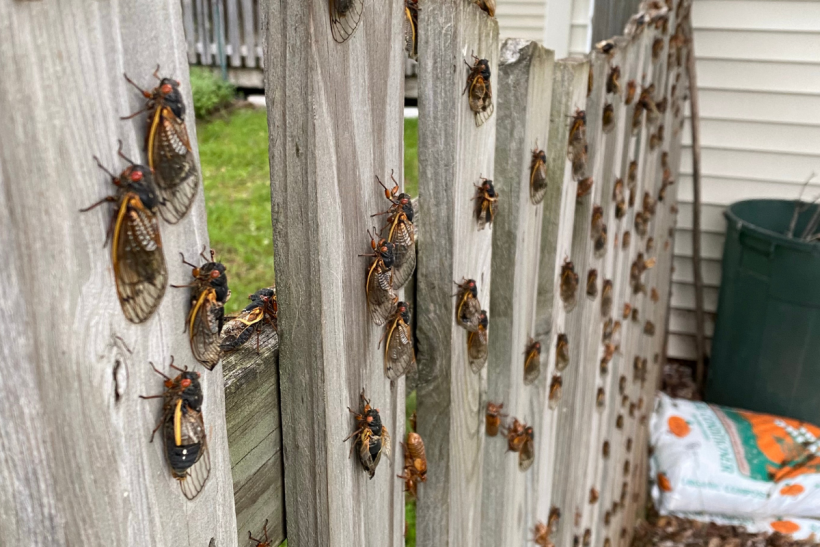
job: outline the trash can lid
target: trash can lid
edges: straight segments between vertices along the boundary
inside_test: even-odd
[[[818,210],[819,204],[811,204],[803,211],[799,215],[791,238],[786,236],[795,211],[796,200],[752,199],[732,203],[723,213],[729,223],[739,232],[744,232],[775,244],[799,251],[820,254],[820,241],[807,241],[799,239],[812,217]]]

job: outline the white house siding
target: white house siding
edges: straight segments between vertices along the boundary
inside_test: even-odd
[[[693,12],[701,118],[703,201],[702,228],[702,270],[705,287],[706,335],[712,337],[720,282],[725,223],[722,213],[727,205],[739,200],[753,198],[795,198],[812,170],[820,174],[820,1],[744,0],[695,0]],[[668,356],[694,359],[694,293],[692,267],[692,219],[691,136],[688,122],[684,134],[684,151],[679,184],[680,212],[676,235],[672,304]],[[820,192],[820,180],[818,186],[806,192],[813,197]]]
[[[500,38],[521,38],[535,40],[556,52],[556,57],[561,58],[570,55],[583,55],[589,51],[590,38],[591,0],[555,0],[551,2],[544,0],[497,0],[496,17],[499,23]]]
[[[544,0],[497,0],[496,17],[499,23],[500,38],[520,38],[537,41],[543,43],[545,34],[546,6]]]

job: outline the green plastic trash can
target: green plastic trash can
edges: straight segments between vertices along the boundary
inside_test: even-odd
[[[790,417],[820,424],[820,244],[785,237],[795,209],[795,202],[783,200],[749,200],[732,204],[725,213],[728,223],[722,266],[722,280],[706,390],[707,402]],[[794,233],[800,236],[818,206],[812,206],[799,217]]]

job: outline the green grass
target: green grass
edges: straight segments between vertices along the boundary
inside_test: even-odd
[[[418,119],[406,119],[404,126],[405,152],[404,157],[405,192],[414,197],[418,196]]]
[[[217,253],[217,258],[226,265],[233,296],[226,306],[228,312],[233,312],[247,305],[247,296],[258,289],[273,284],[274,276],[270,206],[270,187],[266,111],[244,109],[230,112],[197,127],[211,246]]]

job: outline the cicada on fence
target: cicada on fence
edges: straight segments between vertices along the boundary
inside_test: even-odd
[[[590,97],[594,87],[594,72],[592,64],[590,64],[588,70],[588,81],[587,93],[586,95],[588,99]]]
[[[219,344],[224,322],[224,305],[231,295],[228,285],[225,265],[214,260],[215,252],[211,250],[210,262],[202,252],[200,255],[206,262],[199,267],[186,261],[181,252],[183,263],[192,267],[193,283],[174,288],[191,288],[191,307],[186,320],[185,330],[188,332],[190,345],[193,357],[210,371],[218,364],[221,353]]]
[[[586,177],[585,179],[579,180],[577,184],[576,199],[579,200],[583,197],[589,194],[593,186],[594,182],[593,177]]]
[[[463,93],[469,92],[468,97],[468,101],[470,108],[474,113],[476,126],[480,127],[492,116],[494,109],[492,98],[491,77],[491,72],[488,60],[479,58],[473,55],[474,63],[475,64],[471,65],[465,61],[468,68],[468,73],[466,86]]]
[[[476,4],[485,12],[493,18],[495,13],[496,7],[496,0],[473,0],[475,4]]]
[[[396,306],[396,313],[387,324],[384,337],[385,342],[384,359],[386,376],[393,382],[406,373],[411,364],[415,362],[414,343],[412,329],[410,325],[410,314],[408,305],[404,302],[398,302]]]
[[[606,90],[608,94],[615,94],[620,96],[621,90],[620,78],[621,74],[620,67],[618,66],[614,66],[610,68],[610,69],[606,85]]]
[[[548,406],[550,410],[555,410],[558,406],[562,396],[563,381],[561,375],[555,374],[552,378],[550,383],[548,399]]]
[[[624,396],[627,385],[627,378],[625,375],[621,375],[619,379],[619,386],[618,384],[619,395],[620,395]]]
[[[607,102],[603,107],[602,118],[602,128],[604,133],[608,134],[614,129],[616,120],[614,108],[612,104]]]
[[[624,249],[628,249],[630,245],[631,241],[631,234],[629,231],[625,231],[622,236],[622,248]]]
[[[525,430],[525,425],[517,420],[517,418],[513,418],[512,424],[506,428],[505,435],[508,442],[508,451],[517,452],[520,450],[520,443],[519,441]]]
[[[534,432],[532,427],[520,422],[514,418],[512,426],[507,432],[508,446],[508,450],[519,454],[519,470],[524,471],[529,469],[534,461]]]
[[[650,237],[647,239],[646,246],[646,250],[647,254],[652,252],[654,249],[654,237]]]
[[[576,109],[575,114],[571,116],[569,135],[568,139],[567,156],[570,161],[575,162],[578,157],[586,156],[587,150],[586,127],[586,114],[584,110]],[[576,174],[573,168],[576,178],[581,177],[580,173]]]
[[[328,0],[331,31],[334,39],[337,43],[344,43],[354,34],[361,20],[364,7],[364,0]]]
[[[598,387],[596,394],[596,406],[599,411],[604,408],[606,401],[606,396],[604,387]]]
[[[633,443],[632,438],[628,438],[626,442],[626,447],[625,447],[627,452],[631,452]]]
[[[367,271],[366,280],[366,296],[369,315],[373,323],[378,326],[383,325],[389,317],[394,315],[398,298],[393,291],[393,268],[395,256],[394,252],[395,246],[384,238],[377,240],[368,231],[371,241],[371,246],[373,253],[358,255],[362,257],[372,257],[373,259]]]
[[[644,332],[644,334],[651,337],[655,335],[655,327],[654,323],[648,320],[647,320],[645,324],[643,332]]]
[[[597,489],[593,487],[590,489],[589,496],[589,504],[593,505],[597,503],[599,499],[599,493]]]
[[[386,225],[382,229],[389,228],[387,239],[393,246],[392,285],[394,291],[402,288],[412,276],[416,265],[415,230],[413,222],[414,214],[411,196],[399,191],[399,186],[391,171],[391,179],[395,185],[389,190],[377,176],[376,179],[384,189],[385,196],[391,203],[390,209],[383,213],[377,213],[377,215],[387,215]]]
[[[483,230],[487,224],[492,224],[498,208],[498,200],[499,196],[494,187],[492,179],[481,178],[481,185],[474,185],[476,188],[476,195],[473,199],[475,202],[474,214],[477,221],[479,230]]]
[[[480,310],[479,319],[477,330],[469,332],[467,338],[467,347],[469,363],[472,371],[478,374],[486,364],[488,355],[488,318],[486,310]]]
[[[272,547],[272,543],[268,536],[267,527],[268,521],[267,518],[263,526],[264,540],[254,538],[251,531],[248,531],[249,541],[254,541],[257,545],[254,547]]]
[[[584,531],[582,543],[583,547],[589,547],[591,544],[591,530],[588,528]]]
[[[478,332],[481,321],[481,305],[477,298],[478,292],[476,281],[472,279],[464,279],[461,284],[455,283],[459,289],[456,295],[457,299],[456,314],[456,321],[459,326],[471,332]]]
[[[498,435],[499,430],[501,423],[501,418],[508,416],[502,413],[504,403],[497,403],[488,402],[486,407],[485,420],[485,429],[487,436],[494,437]]]
[[[343,442],[353,438],[354,440],[350,454],[355,450],[361,464],[372,480],[383,453],[389,460],[391,448],[389,432],[382,424],[378,409],[373,408],[365,395],[364,388],[360,395],[362,404],[361,409],[358,413],[348,407],[349,412],[355,416],[356,428]]]
[[[629,80],[627,83],[627,90],[625,95],[624,102],[627,105],[629,105],[633,102],[637,88],[636,82],[633,80]]]
[[[640,237],[644,237],[647,235],[649,219],[645,213],[639,211],[635,213],[634,222],[634,227],[636,232]]]
[[[551,506],[550,510],[547,524],[548,528],[551,533],[557,533],[559,522],[560,524],[561,513],[560,509],[556,506]]]
[[[142,323],[152,315],[159,305],[165,293],[168,277],[157,217],[158,198],[154,191],[151,172],[148,167],[136,164],[122,154],[120,142],[119,155],[131,164],[118,177],[104,168],[98,158],[94,158],[100,168],[109,175],[117,190],[115,195],[106,197],[80,212],[87,212],[106,202],[115,203],[115,211],[110,220],[104,245],[111,239],[112,243],[111,257],[118,297],[125,317],[133,323]]]
[[[651,84],[642,90],[638,100],[638,103],[647,114],[647,122],[652,125],[658,122],[660,115],[654,99],[655,85]]]
[[[613,194],[612,198],[615,205],[615,217],[619,220],[623,218],[626,214],[627,207],[626,202],[624,188],[624,183],[622,179],[618,178],[615,182],[613,188]]]
[[[418,51],[418,0],[405,0],[405,49],[411,59],[417,59]]]
[[[601,316],[607,318],[611,316],[614,296],[613,295],[613,285],[611,280],[604,280],[602,289]]]
[[[610,452],[610,444],[608,440],[603,441],[602,450],[602,457],[605,459],[609,458]]]
[[[417,485],[421,482],[426,482],[427,478],[427,462],[424,444],[420,435],[415,432],[408,432],[406,442],[402,444],[404,452],[404,463],[403,474],[397,476],[405,481],[405,491],[410,493],[412,498],[416,498]]]
[[[530,337],[524,353],[525,357],[523,379],[525,385],[531,385],[540,376],[541,362],[541,343],[531,338]]]
[[[173,476],[178,482],[183,495],[189,500],[193,500],[204,488],[210,473],[210,460],[202,412],[203,396],[199,373],[176,367],[172,355],[170,367],[180,373],[174,379],[161,372],[151,363],[153,370],[165,379],[165,390],[163,394],[152,396],[139,396],[143,399],[164,398],[162,417],[152,433],[150,442],[153,442],[155,433],[161,428],[165,446],[165,455]]]
[[[594,254],[596,258],[600,258],[606,253],[607,233],[607,227],[603,220],[603,209],[599,206],[595,206],[593,209],[590,227],[591,238],[593,239]]]
[[[638,323],[640,322],[639,312],[639,308],[633,308],[631,317],[633,322]]]
[[[653,62],[657,62],[659,60],[664,47],[664,40],[661,38],[656,38],[653,43],[652,48],[652,58]]]
[[[577,301],[577,296],[579,280],[579,276],[575,273],[574,265],[567,256],[562,266],[560,277],[560,297],[563,303],[565,311],[569,313],[575,308]]]
[[[243,345],[251,338],[252,334],[256,333],[256,350],[259,351],[261,331],[267,324],[276,335],[278,327],[277,321],[278,307],[275,285],[257,291],[248,297],[251,302],[236,316],[230,319],[223,329],[222,338],[220,342],[220,348],[224,353],[236,350]]]
[[[656,303],[660,300],[660,296],[657,289],[653,287],[651,290],[650,295],[651,300],[655,303]]]
[[[562,371],[566,369],[570,362],[569,348],[568,343],[568,336],[564,333],[557,334],[555,353],[556,351],[556,368],[558,371]]]
[[[549,538],[550,534],[549,528],[545,523],[538,521],[535,525],[532,531],[533,537],[531,541],[540,547],[547,547],[552,545],[552,544]]]
[[[586,286],[586,294],[589,299],[593,300],[597,297],[598,293],[598,289],[597,282],[598,276],[597,269],[589,269]]]
[[[159,197],[159,207],[160,213],[165,221],[174,224],[186,215],[197,193],[199,177],[185,122],[186,107],[179,87],[181,82],[168,78],[158,77],[159,65],[153,75],[159,81],[159,85],[150,91],[142,89],[125,74],[125,79],[141,92],[147,100],[146,107],[122,119],[129,119],[143,112],[148,112],[148,129],[146,139],[146,148],[149,164],[154,176],[154,181]]]
[[[532,152],[530,184],[530,198],[532,203],[537,205],[543,200],[547,189],[547,175],[546,154],[544,150],[538,148],[536,142],[536,147]]]

